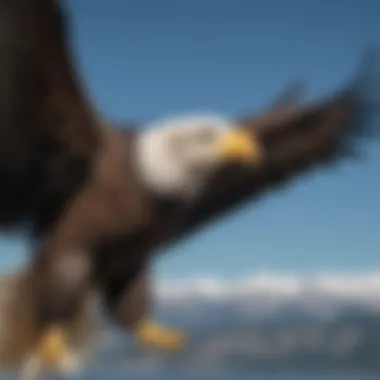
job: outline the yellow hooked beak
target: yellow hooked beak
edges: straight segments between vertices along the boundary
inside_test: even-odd
[[[257,139],[250,133],[238,128],[233,128],[233,129],[226,131],[216,143],[215,142],[214,148],[218,156],[224,161],[228,162],[232,161],[233,162],[237,161],[246,163],[256,163],[262,158],[262,149]]]

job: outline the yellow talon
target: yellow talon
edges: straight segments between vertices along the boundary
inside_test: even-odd
[[[171,351],[176,351],[181,349],[185,345],[186,339],[185,334],[178,330],[170,329],[160,325],[152,320],[148,319],[143,319],[137,327],[136,332],[136,337],[138,341],[144,345],[156,348],[160,350]]]
[[[50,368],[57,368],[62,367],[68,355],[68,348],[66,340],[66,335],[63,327],[57,326],[48,329],[43,335],[41,339],[37,348],[37,355],[42,365],[46,366]]]
[[[62,326],[56,326],[45,330],[38,342],[34,350],[28,358],[27,356],[22,369],[22,379],[36,379],[39,373],[44,370],[50,370],[67,373],[78,369],[78,363],[75,357],[69,351],[69,346],[67,337],[67,333]]]

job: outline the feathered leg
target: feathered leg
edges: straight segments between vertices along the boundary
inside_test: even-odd
[[[65,372],[77,370],[78,362],[70,347],[69,326],[78,314],[87,294],[89,277],[88,258],[86,252],[79,250],[71,250],[69,251],[57,252],[45,251],[37,261],[33,273],[34,277],[35,295],[38,317],[42,331],[28,362],[37,362],[41,367]]]
[[[149,317],[153,301],[152,290],[153,289],[149,269],[144,267],[136,273],[135,277],[132,281],[125,284],[116,280],[116,286],[111,283],[104,287],[105,300],[111,312],[122,326],[128,330],[132,330],[135,342],[139,347],[150,347],[164,351],[175,351],[181,349],[186,343],[186,334],[178,330],[161,325],[153,319]]]
[[[0,276],[0,371],[21,372],[21,379],[29,380],[37,378],[43,370],[48,369],[56,370],[63,367],[67,369],[79,368],[79,364],[83,364],[97,345],[100,334],[100,321],[93,311],[93,297],[87,296],[78,314],[63,333],[63,338],[58,331],[42,340],[41,327],[36,318],[36,305],[34,295],[35,286],[33,272],[29,266],[20,271]],[[70,349],[75,350],[75,355],[66,355],[67,360],[60,360],[64,347],[59,347],[61,342],[66,336],[70,341]],[[40,345],[43,340],[47,342],[45,347]]]

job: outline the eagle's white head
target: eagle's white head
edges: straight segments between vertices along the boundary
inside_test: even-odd
[[[200,192],[210,176],[223,165],[229,162],[236,162],[250,163],[255,162],[260,156],[259,147],[250,134],[243,131],[223,117],[211,114],[212,115],[203,115],[185,116],[167,119],[148,126],[146,130],[139,135],[136,148],[138,170],[143,181],[149,189],[161,195],[187,199],[196,196]]]

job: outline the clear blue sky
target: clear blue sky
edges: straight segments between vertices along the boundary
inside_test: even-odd
[[[372,43],[380,43],[380,1],[261,0],[194,0],[188,1],[156,0],[70,0],[79,64],[92,94],[92,99],[106,116],[118,120],[149,121],[169,113],[210,109],[233,115],[265,106],[285,85],[300,78],[309,81],[311,98],[321,95],[340,85],[354,69],[365,46]],[[229,276],[237,276],[263,269],[303,272],[347,270],[352,271],[380,268],[380,193],[380,144],[373,146],[360,164],[345,163],[333,170],[319,171],[252,205],[213,226],[172,250],[158,261],[156,272],[159,277],[174,277],[213,273]],[[1,239],[0,263],[3,268],[19,262],[28,248],[23,240],[17,237]]]

